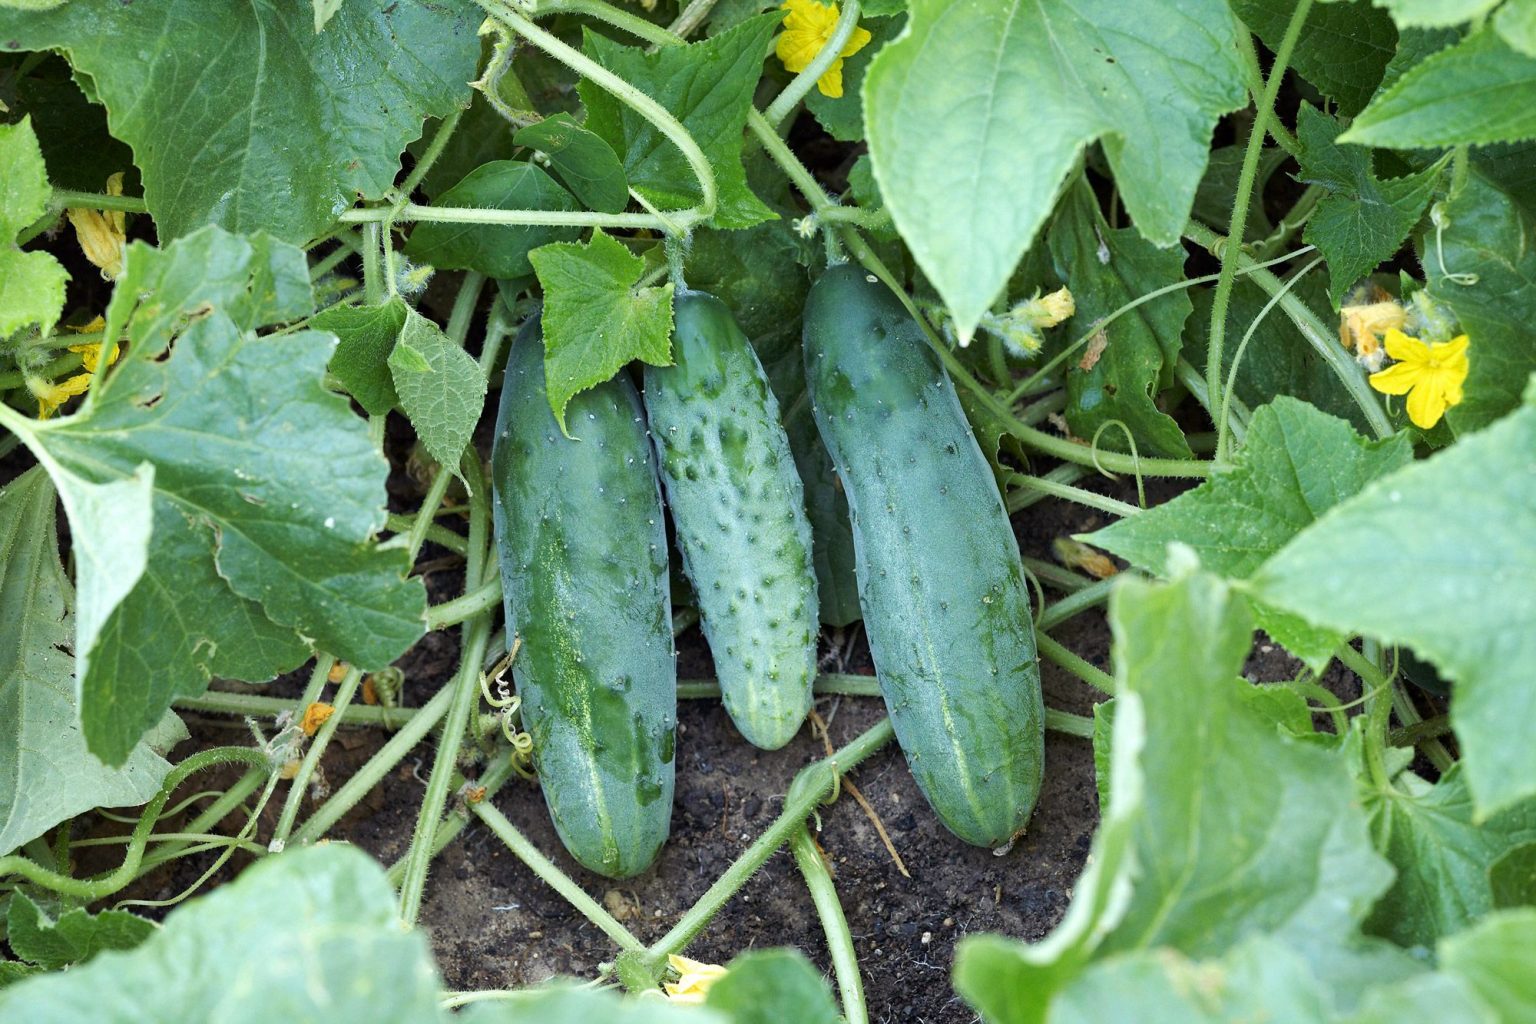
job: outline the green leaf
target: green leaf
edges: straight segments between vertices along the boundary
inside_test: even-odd
[[[871,32],[871,39],[859,52],[843,60],[843,96],[836,98],[826,96],[816,87],[805,97],[805,105],[819,123],[835,140],[851,142],[862,142],[866,134],[861,99],[862,85],[873,57],[885,44],[899,35],[906,23],[905,17],[885,18],[874,17],[867,4],[861,8],[867,20],[861,21],[861,27]]]
[[[733,1024],[778,1024],[792,1020],[799,1024],[839,1024],[842,1020],[825,979],[799,951],[791,949],[773,949],[744,953],[731,961],[726,975],[713,983],[708,992],[706,1006],[729,1015]]]
[[[598,230],[588,244],[555,243],[533,251],[529,256],[545,293],[543,328],[546,350],[545,369],[549,403],[563,431],[567,431],[563,413],[571,397],[608,379],[634,359],[658,366],[671,365],[672,285],[639,287],[645,268],[645,260],[631,254],[624,245]]]
[[[57,552],[54,487],[39,466],[0,488],[0,619],[6,623],[6,642],[0,645],[0,854],[7,853],[67,819],[98,806],[131,806],[143,803],[157,792],[170,766],[143,743],[135,747],[120,770],[109,769],[89,755],[79,724],[74,688],[72,593]]]
[[[622,998],[612,990],[597,990],[558,981],[543,987],[515,992],[509,1000],[474,1003],[452,1018],[455,1024],[736,1024],[714,1011],[696,1005],[680,1004],[663,999]]]
[[[155,932],[156,926],[150,921],[121,910],[108,910],[94,915],[79,907],[63,913],[56,921],[49,919],[22,890],[11,893],[7,914],[7,940],[17,957],[49,971],[86,962],[105,950],[133,950]]]
[[[557,113],[540,122],[520,129],[514,137],[515,145],[533,147],[545,154],[558,175],[576,197],[594,211],[618,214],[628,206],[628,184],[623,166],[614,150],[605,140],[578,124],[568,113]]]
[[[1493,27],[1511,47],[1527,56],[1536,57],[1536,0],[1507,0],[1495,14],[1493,20]]]
[[[864,104],[874,173],[903,239],[953,314],[961,339],[968,339],[1052,208],[1060,185],[1088,144],[1099,139],[1128,212],[1145,238],[1165,247],[1178,241],[1204,169],[1216,118],[1246,103],[1236,21],[1224,0],[1188,0],[1175,6],[1155,0],[1088,0],[1068,6],[973,0],[913,0],[908,30],[875,57],[864,86]]]
[[[1496,859],[1489,867],[1489,884],[1495,908],[1504,908],[1526,906],[1536,906],[1536,841],[1515,846]]]
[[[778,14],[754,18],[709,39],[682,46],[663,47],[653,53],[621,45],[588,30],[584,47],[589,56],[661,104],[687,128],[714,170],[720,201],[711,223],[719,227],[747,227],[775,216],[748,187],[741,159],[744,127],[773,31],[780,19]],[[585,78],[578,89],[588,114],[585,127],[607,141],[621,157],[630,186],[661,210],[691,207],[702,200],[695,175],[680,150],[645,118]]]
[[[424,222],[416,226],[404,250],[409,258],[443,269],[474,270],[494,278],[515,278],[531,273],[528,251],[554,241],[575,239],[580,234],[577,228],[540,225],[516,226],[435,222]],[[573,211],[579,208],[574,198],[544,171],[524,161],[501,160],[482,165],[434,200],[437,205],[507,210]]]
[[[1092,439],[1103,425],[1117,419],[1128,426],[1140,450],[1177,458],[1193,457],[1179,426],[1154,403],[1157,394],[1172,382],[1184,325],[1192,307],[1186,290],[1178,290],[1141,306],[1101,330],[1106,342],[1095,361],[1076,359],[1067,369],[1067,421],[1075,435]],[[1081,330],[1149,292],[1183,280],[1184,252],[1178,249],[1159,250],[1130,229],[1111,230],[1099,212],[1095,197],[1086,183],[1079,183],[1070,193],[1049,232],[1049,247],[1059,275],[1068,282],[1078,310],[1071,322]],[[1112,427],[1100,436],[1106,447],[1126,448],[1124,433]]]
[[[366,668],[383,668],[424,632],[425,596],[419,581],[405,581],[408,560],[404,548],[370,543],[385,521],[385,462],[345,400],[321,387],[331,336],[308,331],[259,338],[242,323],[277,309],[273,263],[303,265],[301,253],[288,247],[253,245],[213,227],[159,251],[135,244],[109,315],[129,320],[127,334],[138,342],[116,370],[95,385],[85,409],[70,418],[27,425],[22,435],[61,489],[81,562],[81,602],[76,644],[83,725],[91,750],[108,763],[120,763],[176,696],[201,694],[211,675],[260,680],[296,666],[313,644]],[[154,297],[129,312],[121,301],[129,282],[155,281]],[[149,357],[193,309],[200,315],[179,335],[166,360]],[[154,521],[145,565],[142,539],[151,503]],[[120,572],[110,559],[129,560]]]
[[[1386,8],[1399,28],[1431,28],[1457,26],[1484,15],[1499,4],[1501,0],[1373,0],[1376,6]]]
[[[1178,542],[1195,549],[1206,568],[1230,579],[1244,579],[1332,507],[1359,492],[1365,485],[1410,463],[1413,446],[1403,434],[1374,443],[1360,436],[1346,423],[1295,399],[1281,397],[1254,412],[1245,446],[1237,454],[1231,468],[1178,497],[1079,538],[1162,576],[1169,572],[1169,546]],[[1343,637],[1329,630],[1314,630],[1293,616],[1262,607],[1256,608],[1259,626],[1319,671]]]
[[[310,4],[232,4],[211,17],[203,0],[165,0],[155,3],[74,2],[45,13],[0,13],[0,34],[12,49],[61,49],[78,72],[88,75],[108,113],[113,135],[131,144],[143,176],[145,197],[163,241],[213,222],[237,232],[264,230],[286,241],[303,242],[322,234],[357,197],[380,199],[393,184],[404,145],[420,133],[424,116],[446,114],[466,101],[480,51],[470,5],[409,0],[351,0],[318,35]]]
[[[1360,778],[1360,797],[1367,810],[1378,848],[1397,870],[1397,879],[1367,921],[1367,930],[1406,946],[1433,946],[1437,939],[1462,931],[1494,908],[1490,870],[1495,861],[1516,846],[1536,841],[1536,801],[1524,801],[1479,824],[1474,822],[1473,802],[1459,765],[1455,765],[1433,786],[1408,772],[1398,776],[1391,790],[1383,790]]]
[[[1297,134],[1301,147],[1299,180],[1326,189],[1305,226],[1304,241],[1317,247],[1328,262],[1331,283],[1330,299],[1337,310],[1345,294],[1358,280],[1389,259],[1401,248],[1432,196],[1442,166],[1438,164],[1401,178],[1378,180],[1373,169],[1370,149],[1338,146],[1335,141],[1342,128],[1337,121],[1305,103],[1298,113]]]
[[[1443,941],[1439,947],[1439,957],[1444,971],[1464,981],[1498,1015],[1497,1019],[1505,1024],[1528,1024],[1536,1020],[1536,973],[1530,970],[1530,951],[1536,947],[1536,908],[1491,913],[1471,929]]]
[[[1530,723],[1536,720],[1536,695],[1528,670],[1536,656],[1536,567],[1536,475],[1530,471],[1530,454],[1536,450],[1536,405],[1527,404],[1513,415],[1435,455],[1372,483],[1362,493],[1338,506],[1276,554],[1251,580],[1253,595],[1324,628],[1367,634],[1385,642],[1409,645],[1457,685],[1450,718],[1462,744],[1464,770],[1477,805],[1477,820],[1536,794],[1536,747],[1529,742]]]
[[[62,310],[68,273],[50,253],[22,251],[13,244],[19,233],[45,214],[50,191],[41,150],[28,117],[13,125],[0,124],[0,341],[24,327],[36,325],[42,334],[50,333]]]
[[[231,882],[171,913],[162,927],[134,951],[104,956],[66,972],[33,977],[0,991],[0,1018],[39,1024],[127,1024],[145,1019],[146,1006],[160,1019],[248,1024],[275,1021],[367,1020],[373,1024],[437,1024],[445,1019],[438,1007],[439,982],[425,935],[400,927],[395,894],[378,865],[354,847],[335,845],[298,850],[256,863]]]
[[[1254,1021],[1284,1021],[1288,1024],[1323,1024],[1328,1018],[1325,993],[1303,959],[1279,942],[1255,937],[1220,958],[1198,963],[1170,951],[1151,951],[1110,959],[1093,966],[1062,995],[1050,1018],[1053,1024],[1090,1024],[1126,1020],[1211,1024]]]
[[[317,330],[331,332],[337,336],[338,343],[328,366],[329,371],[346,390],[370,415],[385,415],[400,403],[387,361],[406,322],[409,307],[399,297],[377,306],[333,306],[312,317],[311,326]]]
[[[1353,116],[1365,107],[1375,93],[1397,48],[1398,34],[1388,13],[1371,6],[1369,0],[1357,0],[1313,5],[1292,54],[1291,65],[1295,72],[1337,103],[1342,116]],[[1278,47],[1296,6],[1295,0],[1232,0],[1233,9],[1271,51]]]
[[[1460,979],[1442,972],[1427,972],[1391,985],[1381,985],[1365,993],[1358,1010],[1346,1019],[1347,1024],[1400,1024],[1417,1019],[1433,1021],[1437,1024],[1497,1024],[1497,1020],[1486,1004],[1475,995],[1470,986]]]
[[[1338,141],[1361,145],[1405,149],[1516,141],[1536,137],[1536,58],[1513,49],[1498,33],[1486,27],[1458,45],[1431,55],[1406,73],[1370,103]]]
[[[1193,957],[1216,956],[1249,937],[1268,934],[1287,941],[1313,960],[1345,945],[1368,908],[1390,882],[1391,870],[1371,848],[1364,814],[1354,799],[1352,774],[1343,752],[1291,737],[1245,697],[1250,686],[1238,676],[1251,644],[1251,623],[1243,601],[1208,574],[1186,574],[1163,586],[1128,578],[1112,593],[1110,609],[1117,693],[1139,693],[1146,707],[1147,744],[1141,760],[1146,782],[1146,809],[1136,831],[1136,856],[1142,870],[1122,923],[1104,940],[1106,952],[1170,945]]]
[[[1102,762],[1098,782],[1109,789],[1106,810],[1095,833],[1092,848],[1063,920],[1048,937],[1031,945],[993,935],[967,936],[957,947],[954,980],[957,991],[992,1024],[1045,1024],[1054,998],[1082,971],[1105,935],[1120,922],[1130,901],[1135,873],[1134,836],[1144,808],[1144,779],[1139,759],[1146,741],[1143,706],[1139,696],[1132,693],[1115,697],[1111,743],[1095,742],[1095,761]],[[1103,717],[1096,714],[1096,734]]]
[[[396,345],[388,357],[388,366],[403,409],[429,454],[443,467],[455,473],[483,409],[488,383],[480,366],[461,346],[454,344],[433,322],[410,309]]]
[[[211,309],[219,309],[239,330],[250,331],[259,327],[301,318],[313,312],[314,301],[306,263],[300,250],[261,234],[243,237],[216,228],[204,230],[159,250],[138,241],[128,246],[124,270],[106,310],[105,336],[129,338],[129,359],[151,358],[160,355],[180,328]]]
[[[1439,253],[1435,252],[1435,233],[1428,234],[1423,245],[1432,295],[1452,308],[1469,340],[1469,370],[1461,403],[1447,411],[1446,420],[1458,435],[1483,428],[1518,407],[1526,378],[1536,370],[1536,345],[1532,345],[1532,324],[1536,322],[1536,206],[1507,192],[1474,170],[1459,193],[1445,204],[1445,228],[1439,239]],[[1471,284],[1451,280],[1441,273],[1441,260],[1446,271],[1476,276]]]

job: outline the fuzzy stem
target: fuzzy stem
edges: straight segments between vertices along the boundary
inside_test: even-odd
[[[340,715],[350,704],[362,677],[362,669],[350,665],[339,686],[333,705],[333,712],[319,728],[313,738],[302,762],[290,785],[289,796],[285,804],[282,815],[269,846],[272,852],[281,852],[293,828],[298,810],[309,783],[330,740],[341,723]]]
[[[150,800],[133,832],[122,864],[112,871],[87,879],[77,879],[45,868],[25,857],[14,855],[0,857],[0,877],[14,874],[51,891],[89,903],[113,894],[129,883],[136,875],[151,831],[170,795],[194,772],[226,764],[241,764],[270,771],[266,756],[258,750],[242,747],[222,747],[199,752],[176,765],[167,776],[159,792]]]
[[[1279,46],[1261,97],[1241,167],[1229,223],[1230,237],[1221,254],[1221,267],[1213,298],[1206,369],[1207,391],[1213,402],[1221,393],[1224,343],[1227,317],[1241,247],[1259,161],[1277,95],[1292,53],[1314,0],[1298,0]],[[1227,457],[1227,423],[1219,419],[1216,425],[1218,437],[1215,461],[1224,462]]]
[[[1101,670],[1044,633],[1038,633],[1036,637],[1037,646],[1041,655],[1105,694],[1113,695],[1115,691],[1115,683],[1113,677]]]
[[[590,921],[612,939],[623,950],[638,954],[643,953],[645,948],[642,943],[555,864],[546,857],[487,799],[470,805],[470,811],[488,826],[509,849],[542,880],[553,888]]]
[[[809,891],[822,924],[840,993],[845,1024],[868,1024],[868,1013],[853,939],[832,878],[819,850],[808,829],[802,821],[800,828],[793,833],[790,840],[791,851]]]

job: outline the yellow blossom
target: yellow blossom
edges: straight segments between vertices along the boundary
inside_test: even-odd
[[[1392,395],[1408,394],[1406,406],[1410,420],[1421,429],[1430,429],[1438,423],[1448,408],[1462,402],[1463,384],[1469,372],[1468,347],[1470,339],[1464,334],[1442,344],[1428,344],[1394,329],[1386,332],[1385,345],[1387,354],[1396,361],[1390,368],[1371,374],[1369,382],[1377,391]]]
[[[780,8],[789,11],[783,23],[785,29],[776,43],[776,53],[788,71],[797,73],[807,68],[831,39],[840,15],[839,8],[835,3],[824,5],[817,0],[785,0]],[[843,96],[842,66],[844,58],[852,56],[871,41],[871,33],[861,27],[855,27],[839,56],[818,79],[817,86],[821,93],[834,99]]]
[[[103,279],[116,280],[122,273],[126,241],[125,214],[120,211],[99,211],[87,209],[69,208],[66,213],[75,230],[82,249],[89,261],[101,269]],[[123,172],[110,175],[107,182],[107,195],[122,196]]]
[[[679,981],[669,982],[664,985],[668,997],[674,1002],[700,1004],[704,1002],[711,985],[727,973],[726,967],[699,962],[673,953],[668,958],[669,966],[679,974]]]
[[[26,382],[28,389],[37,400],[39,408],[38,419],[47,419],[70,399],[84,393],[89,386],[92,377],[91,373],[81,373],[56,383],[52,383],[45,380],[29,378]]]
[[[68,351],[80,354],[84,371],[58,382],[49,382],[40,378],[29,378],[26,383],[39,405],[39,419],[48,419],[68,400],[85,392],[90,386],[99,367],[102,343],[84,343],[68,346]],[[84,331],[100,330],[103,325],[102,318],[98,317],[92,322],[79,330]],[[108,360],[109,365],[115,362],[118,355],[118,348],[114,346]]]
[[[1042,297],[1037,300],[1039,314],[1036,321],[1041,328],[1055,327],[1075,314],[1075,302],[1069,288],[1063,287]]]

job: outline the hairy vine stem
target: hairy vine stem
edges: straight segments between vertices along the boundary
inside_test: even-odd
[[[805,882],[823,927],[838,986],[846,1024],[868,1024],[868,1013],[852,935],[832,878],[821,851],[803,820],[799,829],[792,833],[790,840],[791,852]]]
[[[167,776],[160,790],[147,804],[133,832],[122,864],[112,871],[87,879],[78,879],[46,868],[23,856],[11,855],[0,857],[0,877],[16,875],[51,891],[88,902],[94,902],[118,891],[136,876],[150,833],[171,794],[189,777],[196,772],[225,764],[239,764],[270,771],[271,766],[264,752],[249,747],[220,747],[196,753],[176,765]]]
[[[1213,298],[1206,368],[1207,391],[1214,407],[1222,391],[1223,352],[1227,317],[1236,271],[1260,156],[1273,113],[1275,101],[1292,53],[1314,0],[1298,0],[1279,46],[1261,97],[1241,167],[1229,223],[1230,237],[1220,253],[1221,267]],[[1217,439],[1216,462],[1226,462],[1228,457],[1228,428],[1223,416],[1216,421]]]

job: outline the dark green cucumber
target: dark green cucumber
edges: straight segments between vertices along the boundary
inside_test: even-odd
[[[1016,541],[990,467],[976,442],[954,389],[921,329],[885,286],[853,265],[829,268],[808,296],[803,325],[807,379],[818,426],[845,486],[851,511],[861,604],[876,670],[897,737],[919,786],[942,821],[956,836],[976,845],[1000,847],[1022,832],[1038,795],[1043,765],[1043,708],[1029,597]]]
[[[795,735],[811,707],[818,617],[816,584],[803,491],[773,392],[750,344],[720,299],[687,290],[675,298],[674,366],[646,366],[644,400],[685,570],[697,593],[702,627],[712,651],[726,709],[739,730],[752,743],[767,750],[782,747]]]
[[[665,529],[654,462],[635,388],[624,374],[572,399],[565,414],[572,438],[565,438],[549,407],[537,319],[520,331],[507,360],[493,451],[494,518],[509,635],[522,638],[513,671],[542,788],[557,831],[569,852],[586,867],[614,879],[635,875],[651,863],[668,835],[673,800],[676,686]]]

